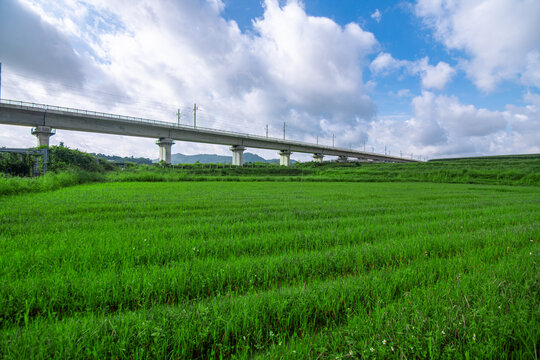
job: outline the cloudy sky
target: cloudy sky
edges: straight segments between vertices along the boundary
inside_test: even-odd
[[[183,125],[193,123],[193,103],[198,104],[197,125],[263,135],[268,124],[270,136],[281,137],[284,121],[289,139],[331,144],[334,133],[336,146],[353,148],[397,155],[401,153],[428,158],[540,152],[540,0],[418,0],[414,1],[348,0],[335,1],[315,0],[0,0],[0,61],[2,65],[1,97],[176,122],[179,108]],[[153,139],[59,131],[50,141],[91,152],[157,158],[158,150]],[[36,141],[28,128],[0,125],[0,147],[33,147]],[[172,152],[230,154],[228,147],[178,142]],[[248,150],[272,159],[278,156],[274,151]],[[310,155],[293,154],[293,158],[309,161]]]

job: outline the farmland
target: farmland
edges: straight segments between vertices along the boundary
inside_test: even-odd
[[[0,197],[0,357],[11,358],[112,358],[369,358],[507,358],[534,358],[538,353],[540,313],[539,289],[540,191],[537,186],[458,184],[415,182],[348,182],[367,168],[358,168],[334,182],[315,181],[319,170],[299,170],[309,173],[313,181],[211,181],[166,181],[179,176],[177,172],[159,173],[163,182],[136,182],[125,172],[110,176],[108,183],[87,184],[50,191]],[[538,173],[515,170],[504,181],[517,177],[535,182]],[[328,168],[324,177],[340,170]],[[454,173],[470,176],[460,168]]]

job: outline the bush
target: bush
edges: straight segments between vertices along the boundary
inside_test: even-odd
[[[0,172],[14,176],[29,176],[32,174],[32,170],[34,162],[33,156],[29,154],[12,153],[2,152],[0,155]]]
[[[72,170],[79,170],[91,172],[103,172],[115,169],[116,166],[102,159],[97,158],[92,155],[76,150],[61,146],[53,146],[49,148],[49,170],[57,172],[59,171]]]

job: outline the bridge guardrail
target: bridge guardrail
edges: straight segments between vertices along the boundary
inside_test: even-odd
[[[368,152],[322,145],[293,140],[288,140],[272,137],[268,137],[242,133],[226,130],[217,129],[202,127],[195,127],[169,122],[129,116],[72,108],[45,104],[6,99],[0,99],[0,104],[16,106],[23,108],[38,109],[46,111],[52,111],[65,112],[78,115],[93,116],[139,123],[145,123],[184,129],[197,130],[203,130],[207,132],[211,132],[218,135],[231,135],[256,140],[280,142],[286,145],[314,146],[324,150],[328,150],[348,152],[356,152],[371,156],[381,156],[387,158],[410,160],[405,158]]]

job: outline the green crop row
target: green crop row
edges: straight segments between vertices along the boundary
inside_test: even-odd
[[[475,356],[496,356],[513,351],[515,355],[532,356],[539,333],[533,326],[538,323],[537,300],[532,296],[539,290],[538,283],[532,280],[538,267],[530,258],[529,249],[495,251],[484,249],[451,259],[439,258],[420,259],[403,268],[383,269],[361,276],[344,277],[260,292],[256,291],[241,295],[225,293],[209,299],[122,313],[114,316],[88,312],[60,321],[54,319],[26,320],[22,327],[2,330],[3,341],[0,345],[0,351],[9,356],[54,357],[70,357],[74,354],[99,358],[109,357],[132,358],[160,357],[205,358],[235,354],[247,356],[260,352],[290,350],[283,343],[312,341],[322,332],[333,334],[343,332],[342,327],[361,328],[367,332],[351,332],[349,346],[333,350],[370,353],[367,347],[376,347],[378,353],[389,350],[381,347],[382,340],[409,356],[424,357],[433,356],[451,358],[466,349]],[[311,355],[328,345],[326,341],[317,341],[316,346],[310,345]],[[471,347],[475,340],[481,344],[479,348]],[[513,271],[519,264],[520,272]]]
[[[303,358],[534,358],[539,340],[539,289],[540,193],[536,187],[412,183],[214,182],[132,183],[88,184],[49,192],[2,197],[0,207],[0,358],[218,358],[222,357]]]

